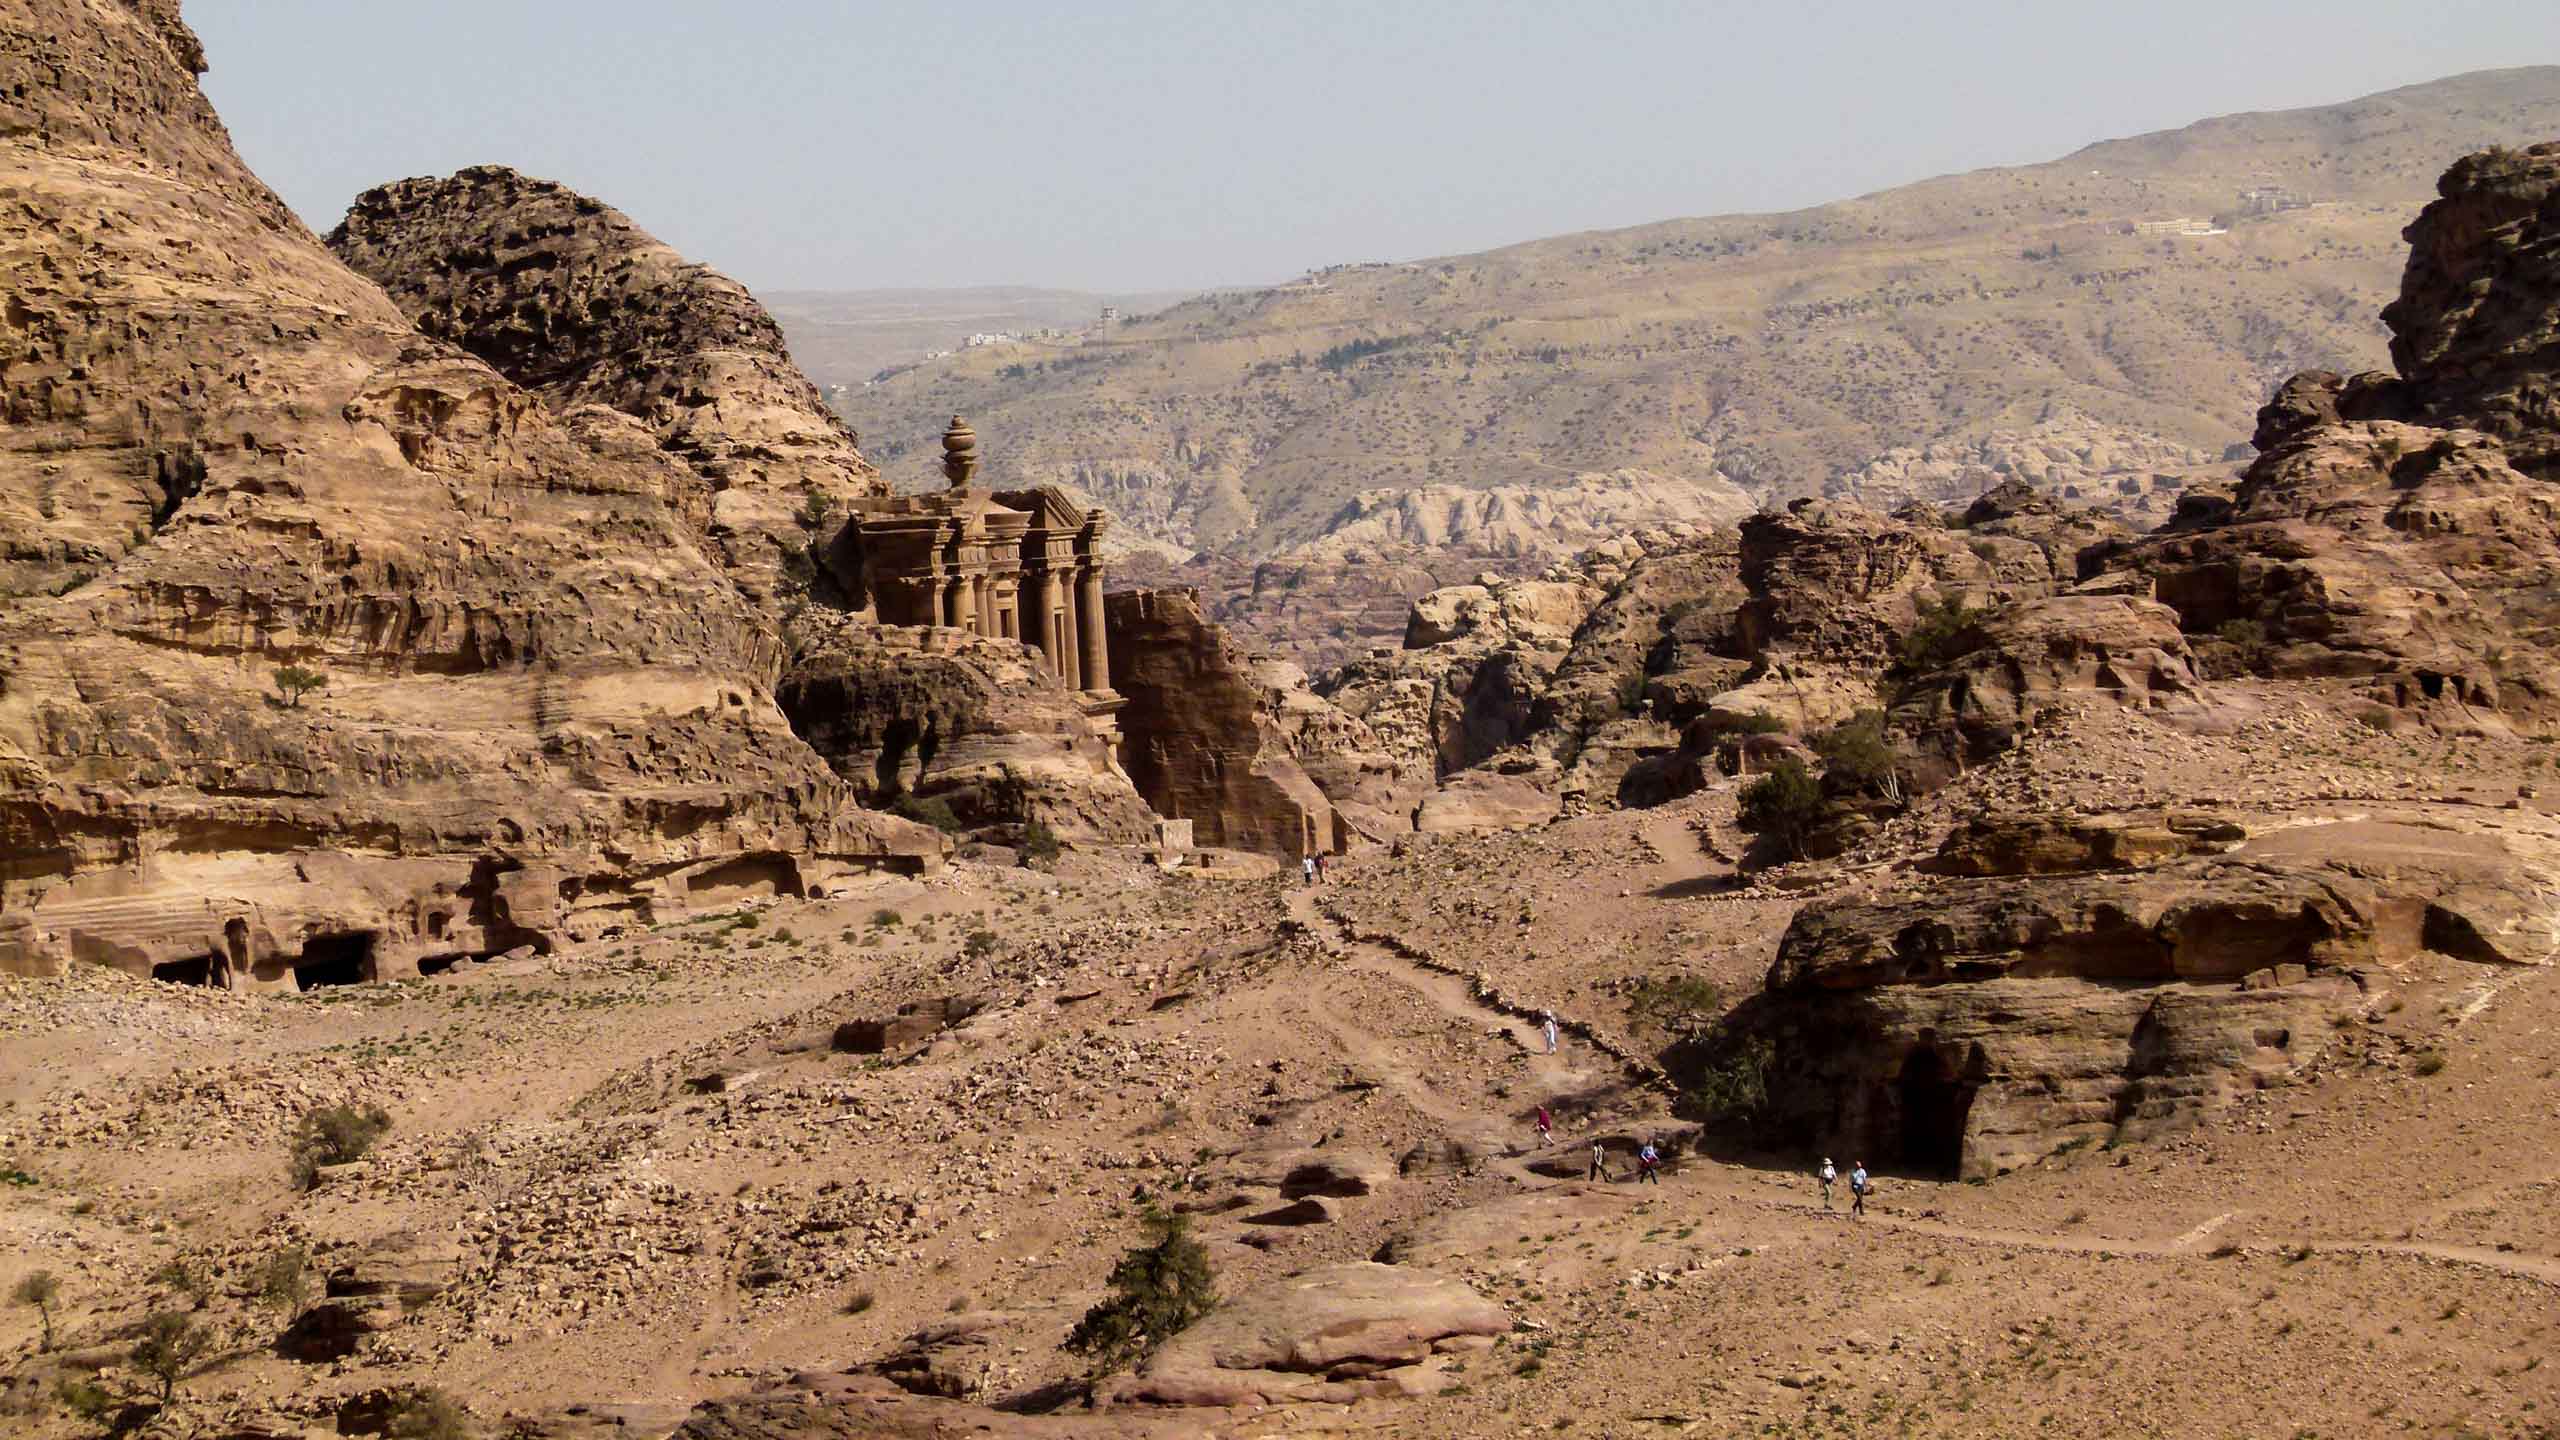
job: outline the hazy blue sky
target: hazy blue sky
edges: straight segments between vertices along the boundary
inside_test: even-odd
[[[622,208],[663,239],[761,289],[1028,283],[1090,288],[1180,288],[1284,278],[1316,264],[1470,251],[1559,232],[1729,211],[1793,208],[1952,170],[2052,158],[2082,144],[2235,111],[2325,103],[2465,70],[2560,61],[2560,4],[2550,0],[2017,0],[1688,0],[945,0],[881,3],[829,0],[191,0],[186,12],[211,52],[206,86],[251,165],[324,232],[369,184],[493,161],[565,182]]]

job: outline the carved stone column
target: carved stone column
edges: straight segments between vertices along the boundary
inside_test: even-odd
[[[1078,609],[1081,626],[1081,688],[1087,691],[1103,691],[1111,687],[1104,617],[1103,577],[1097,558],[1086,565],[1078,575]]]
[[[975,631],[978,624],[978,586],[976,577],[964,571],[954,581],[949,623],[955,627]]]
[[[1057,619],[1063,607],[1062,588],[1059,573],[1053,569],[1042,568],[1036,612],[1038,644],[1053,674],[1063,679],[1066,675],[1066,660],[1060,640],[1061,630]]]

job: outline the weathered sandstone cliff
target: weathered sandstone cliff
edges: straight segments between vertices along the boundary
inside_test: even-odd
[[[582,407],[595,406],[636,421],[657,446],[697,478],[673,499],[752,599],[804,594],[814,577],[809,547],[841,523],[848,500],[886,492],[847,428],[789,357],[777,323],[745,287],[657,241],[620,212],[552,182],[485,165],[444,177],[406,180],[365,192],[327,241],[342,261],[377,284],[428,335],[468,350],[574,423]]]
[[[845,865],[932,863],[945,847],[930,831],[861,811],[771,701],[781,643],[684,518],[701,478],[648,445],[591,445],[482,361],[421,334],[375,287],[338,263],[240,163],[194,81],[203,57],[171,4],[7,0],[0,17],[0,161],[14,177],[0,259],[8,358],[0,364],[0,549],[12,598],[0,620],[0,962],[23,971],[80,955],[132,966],[200,964],[238,980],[315,979],[588,932],[745,889],[810,889]],[[289,699],[273,683],[283,666],[314,670],[326,688]]]

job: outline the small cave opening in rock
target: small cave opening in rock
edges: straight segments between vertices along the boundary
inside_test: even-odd
[[[1899,1159],[1905,1167],[1914,1172],[1957,1179],[1963,1162],[1965,1130],[1976,1087],[1962,1083],[1933,1048],[1916,1048],[1907,1059],[1896,1082],[1900,1126]]]
[[[152,967],[151,978],[166,983],[202,987],[213,987],[216,983],[218,957],[206,954],[158,963]]]
[[[324,987],[363,984],[373,978],[376,932],[366,931],[311,936],[292,967],[298,989],[306,991]]]
[[[417,962],[418,973],[423,977],[442,974],[452,970],[455,965],[468,957],[460,953],[423,956]]]

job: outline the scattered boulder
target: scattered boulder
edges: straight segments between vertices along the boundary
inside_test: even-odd
[[[1096,1398],[1107,1405],[1140,1402],[1201,1406],[1353,1401],[1365,1397],[1430,1395],[1445,1387],[1449,1378],[1431,1363],[1434,1357],[1513,1329],[1507,1310],[1458,1281],[1425,1271],[1368,1262],[1324,1267],[1248,1290],[1163,1345],[1133,1375],[1112,1383]]]

